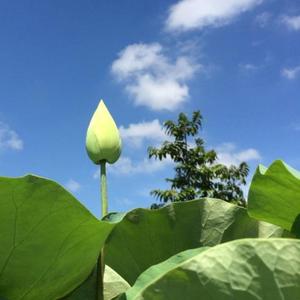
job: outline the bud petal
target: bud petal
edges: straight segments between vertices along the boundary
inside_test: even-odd
[[[121,140],[118,129],[111,115],[105,105],[102,99],[101,100],[91,120],[87,131],[86,142],[86,149],[89,156],[92,161],[96,164],[100,164],[101,161],[106,161],[112,164],[117,161],[120,156],[121,152]]]

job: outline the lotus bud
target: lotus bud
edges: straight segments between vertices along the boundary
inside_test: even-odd
[[[112,164],[117,161],[120,156],[121,152],[121,140],[119,132],[117,127],[110,113],[102,100],[101,100],[96,110],[93,115],[91,120],[87,131],[86,142],[86,148],[88,155],[92,161],[96,164],[101,164],[101,162],[106,161]]]

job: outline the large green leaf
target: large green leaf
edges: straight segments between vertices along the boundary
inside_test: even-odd
[[[117,299],[122,300],[170,300],[180,300],[184,299],[195,300],[231,300],[235,299],[242,300],[268,300],[299,299],[300,291],[300,241],[291,239],[242,239],[213,247],[207,250],[199,249],[188,250],[148,269],[138,278],[134,286]]]
[[[72,290],[87,278],[94,266],[101,248],[114,225],[103,221],[99,221],[68,192],[55,182],[39,177],[29,175],[21,178],[0,178],[0,294],[10,300],[42,300],[52,300],[63,296]]]
[[[280,160],[276,160],[268,169],[260,165],[257,169],[251,184],[248,197],[248,211],[251,216],[260,220],[275,224],[291,231],[292,226],[300,212],[300,173],[290,167]]]
[[[97,271],[96,267],[95,267],[92,272],[84,282],[77,287],[70,293],[66,296],[60,299],[61,300],[92,300],[97,299]]]
[[[110,235],[106,243],[105,257],[106,263],[125,279],[128,283],[132,285],[140,274],[152,265],[162,262],[175,254],[185,250],[205,246],[213,246],[223,242],[246,237],[261,237],[280,236],[283,232],[277,227],[266,223],[261,224],[248,216],[245,209],[218,199],[202,199],[191,201],[171,204],[158,210],[136,209],[126,214],[122,221],[118,224]],[[108,217],[112,220],[119,215],[110,214]]]

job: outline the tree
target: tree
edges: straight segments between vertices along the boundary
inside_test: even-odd
[[[246,184],[246,178],[249,172],[249,167],[244,161],[238,166],[233,166],[228,167],[219,163],[216,151],[212,150],[207,151],[204,146],[204,141],[200,138],[198,133],[202,126],[202,116],[200,111],[194,111],[191,120],[183,113],[179,114],[177,124],[170,120],[163,124],[166,134],[172,138],[172,141],[164,141],[160,148],[150,147],[148,149],[149,158],[153,158],[161,160],[170,158],[175,164],[175,174],[174,178],[168,178],[165,180],[171,184],[170,189],[166,190],[155,189],[151,191],[151,195],[155,196],[162,204],[153,204],[151,208],[156,208],[163,205],[167,202],[186,201],[198,198],[208,197],[221,199],[225,201],[237,204],[241,206],[246,206],[246,203],[241,186]]]

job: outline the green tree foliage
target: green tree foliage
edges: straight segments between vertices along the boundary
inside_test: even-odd
[[[204,140],[199,137],[199,131],[202,126],[202,116],[200,111],[195,111],[190,119],[183,113],[179,114],[177,123],[169,120],[164,123],[164,127],[166,134],[172,138],[172,140],[163,142],[160,148],[150,147],[148,149],[149,158],[153,158],[161,160],[170,158],[175,164],[175,174],[174,178],[168,178],[165,180],[171,184],[171,188],[167,190],[162,190],[158,189],[151,191],[151,194],[161,201],[161,205],[153,204],[151,208],[156,208],[167,202],[185,201],[199,198],[208,197],[217,198],[246,207],[246,203],[241,186],[246,184],[246,178],[249,172],[249,167],[244,161],[238,166],[233,166],[228,167],[219,163],[216,151],[212,150],[206,150],[204,144]]]

